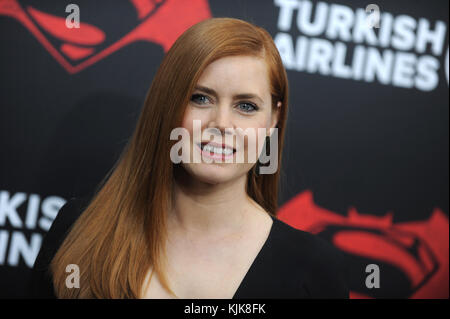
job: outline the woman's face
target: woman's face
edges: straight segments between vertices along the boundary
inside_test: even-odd
[[[278,112],[273,110],[270,91],[270,84],[266,62],[261,58],[250,56],[232,56],[219,59],[210,64],[203,72],[191,96],[184,115],[182,126],[189,131],[190,136],[189,147],[191,151],[191,160],[181,164],[191,176],[204,182],[213,184],[226,182],[243,176],[255,165],[255,161],[263,149],[264,136],[270,134],[270,129],[276,126],[278,118]],[[228,146],[234,149],[232,153],[220,147],[212,148],[203,146],[210,142],[217,142]],[[201,135],[194,135],[194,120],[200,120]],[[201,161],[194,162],[194,152]],[[249,132],[254,131],[254,138]],[[261,135],[258,139],[258,128]],[[250,148],[254,150],[249,152]]]

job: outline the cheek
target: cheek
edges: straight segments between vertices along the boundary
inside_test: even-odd
[[[194,125],[193,121],[196,120],[200,120],[201,122],[201,127],[203,127],[207,121],[207,116],[208,118],[207,112],[200,110],[198,110],[192,109],[188,106],[184,115],[184,117],[182,123],[182,127],[186,128],[189,132],[193,132]]]
[[[264,113],[260,113],[255,115],[256,116],[246,118],[244,117],[240,118],[236,123],[237,126],[240,127],[245,130],[246,129],[253,129],[256,131],[259,129],[270,127],[270,115],[265,112]]]
[[[246,161],[254,163],[261,153],[264,147],[266,133],[266,129],[270,127],[270,121],[269,117],[265,114],[261,114],[260,116],[254,117],[250,119],[245,119],[239,122],[241,128],[245,131],[247,128],[250,132],[254,132],[254,136],[250,135],[243,135],[244,145],[245,162]],[[261,135],[261,138],[258,136]]]
[[[193,125],[192,112],[191,112],[187,110],[186,111],[183,118],[181,126],[186,129],[190,132],[192,131],[193,127]]]
[[[249,127],[252,127],[256,129],[259,128],[269,128],[271,125],[271,111],[266,109],[264,111],[260,112],[248,120],[246,125]]]

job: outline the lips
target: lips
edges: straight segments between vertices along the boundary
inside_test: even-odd
[[[236,149],[223,143],[221,143],[223,144],[205,141],[197,144],[203,153],[207,155],[213,155],[221,157],[227,157],[235,155]]]
[[[229,149],[233,150],[234,153],[236,150],[235,148],[226,144],[222,143],[223,144],[213,142],[205,141],[204,141],[200,143],[200,146],[203,150],[204,146],[208,145],[215,148]]]

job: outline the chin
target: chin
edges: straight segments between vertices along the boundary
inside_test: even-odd
[[[209,163],[197,163],[195,164],[191,164],[183,165],[189,174],[196,179],[205,183],[214,184],[224,183],[236,178],[239,174],[236,165],[231,164]]]

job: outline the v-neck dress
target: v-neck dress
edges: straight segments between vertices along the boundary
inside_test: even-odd
[[[347,282],[348,274],[348,267],[343,253],[326,240],[316,235],[295,228],[271,215],[273,222],[268,237],[257,255],[232,298],[233,299],[269,299],[296,299],[311,298],[315,299],[334,298],[349,299],[349,291]],[[88,198],[72,198],[61,208],[50,229],[44,238],[40,250],[33,267],[29,288],[29,297],[34,298],[56,298],[49,268],[51,261],[74,223],[88,204]]]

